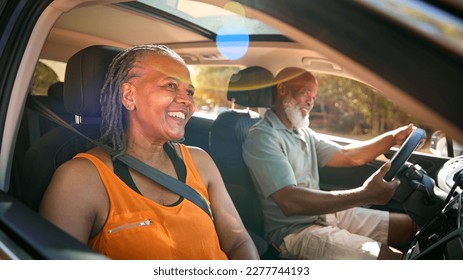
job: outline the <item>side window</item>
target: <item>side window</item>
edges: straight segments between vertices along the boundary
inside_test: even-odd
[[[438,156],[452,157],[463,156],[463,145],[453,140],[448,138],[442,131],[438,130],[431,135],[430,144],[430,151],[434,154]]]
[[[311,128],[321,133],[358,140],[362,140],[369,139],[383,133],[407,124],[411,123],[426,130],[428,135],[428,142],[418,151],[430,153],[429,144],[429,138],[432,133],[432,129],[419,120],[409,115],[383,96],[379,90],[352,79],[325,74],[314,73],[318,81],[318,94],[315,106],[310,114]]]
[[[433,146],[432,136],[435,131],[425,123],[401,110],[397,105],[385,98],[379,90],[356,80],[323,73],[313,72],[318,81],[318,94],[315,106],[310,115],[310,127],[320,133],[349,139],[366,140],[401,126],[411,123],[426,130],[428,139],[424,145],[417,151],[447,156],[445,152],[440,152]],[[194,97],[196,105],[196,115],[214,119],[220,113],[230,108],[232,104],[227,98],[228,83],[231,75],[244,68],[240,66],[189,66],[192,79],[196,89]],[[460,144],[455,143],[453,147],[457,147],[457,154],[462,153]],[[241,109],[239,105],[235,108]]]
[[[34,78],[32,91],[32,95],[39,95],[46,96],[49,86],[59,81],[64,81],[64,76],[66,63],[61,62],[41,59],[37,64],[34,74]]]
[[[214,119],[218,114],[231,108],[231,102],[227,100],[227,96],[228,84],[231,76],[243,68],[239,66],[189,66],[192,80],[196,90],[194,95],[197,113]]]

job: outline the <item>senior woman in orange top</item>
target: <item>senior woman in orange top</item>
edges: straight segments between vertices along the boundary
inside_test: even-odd
[[[151,45],[140,45],[121,52],[110,65],[101,96],[102,110],[101,141],[121,154],[126,153],[175,178],[182,179],[205,198],[210,204],[214,220],[193,203],[138,173],[98,148],[79,154],[59,168],[55,173],[42,202],[40,213],[49,220],[79,240],[111,258],[118,259],[259,259],[258,252],[243,225],[226,190],[218,169],[208,154],[199,148],[190,147],[174,142],[184,136],[185,125],[195,110],[193,98],[194,91],[189,71],[181,57],[165,46]],[[180,160],[186,169],[186,175],[176,168],[175,159]]]

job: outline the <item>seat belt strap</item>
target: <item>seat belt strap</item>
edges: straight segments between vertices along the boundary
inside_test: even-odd
[[[127,154],[123,154],[116,157],[118,158],[123,163],[147,177],[179,195],[189,200],[195,204],[208,214],[212,220],[214,219],[209,205],[201,195],[192,188],[184,183],[162,172]],[[37,111],[45,117],[58,124],[76,133],[97,146],[113,157],[116,156],[116,152],[109,147],[85,135],[63,120],[57,115],[38,100],[33,100],[33,104]]]

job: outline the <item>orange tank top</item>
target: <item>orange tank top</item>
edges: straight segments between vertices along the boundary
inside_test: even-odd
[[[206,213],[193,203],[186,199],[173,206],[164,206],[142,196],[135,192],[120,179],[100,160],[95,156],[85,153],[80,153],[75,157],[88,159],[94,164],[98,171],[108,195],[110,207],[106,223],[98,234],[89,241],[89,245],[97,251],[113,259],[177,259],[182,260],[227,259],[226,254],[221,250],[217,234],[212,220]],[[186,183],[198,192],[209,202],[207,190],[196,169],[186,146],[180,145],[182,156],[187,169]]]

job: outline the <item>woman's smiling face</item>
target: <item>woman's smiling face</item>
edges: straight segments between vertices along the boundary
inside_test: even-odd
[[[186,123],[195,111],[195,106],[193,98],[194,90],[190,77],[190,73],[186,65],[170,57],[154,53],[148,53],[136,59],[134,66],[129,73],[130,79],[122,85],[122,97],[124,106],[129,109],[129,129],[134,129],[145,136],[151,141],[160,140],[171,140],[178,139],[183,137]]]

